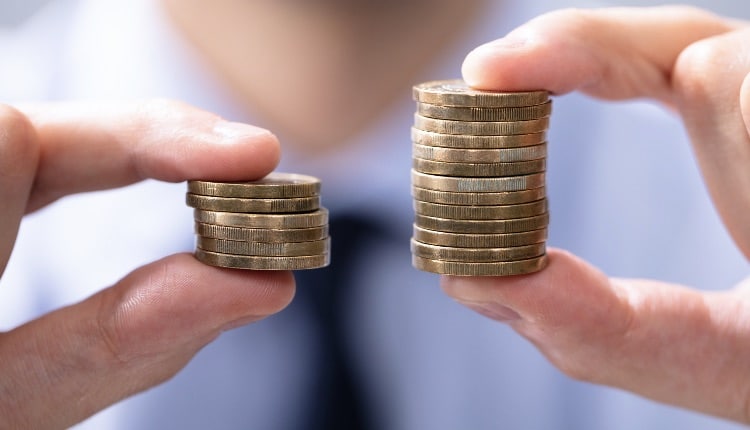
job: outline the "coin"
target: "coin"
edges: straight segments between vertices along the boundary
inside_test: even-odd
[[[421,130],[438,133],[460,135],[479,135],[483,136],[492,135],[514,135],[544,132],[549,127],[549,117],[531,120],[519,121],[494,122],[445,120],[430,118],[415,114],[414,127]]]
[[[238,198],[230,198],[196,195],[198,194],[187,193],[186,198],[187,205],[197,209],[227,212],[254,213],[282,213],[303,212],[317,210],[320,205],[320,196],[293,198],[278,198],[260,199]]]
[[[463,262],[445,261],[423,258],[412,254],[412,263],[415,268],[434,273],[461,276],[504,276],[526,274],[536,272],[544,268],[547,263],[546,255],[529,259],[523,260],[504,262]]]
[[[515,148],[487,149],[467,149],[447,148],[428,146],[412,143],[412,155],[417,158],[435,161],[450,162],[479,163],[502,163],[533,160],[546,158],[547,154],[547,147],[546,143],[530,146]]]
[[[196,241],[196,246],[201,249],[214,252],[239,255],[274,256],[301,256],[322,254],[330,252],[330,238],[312,241],[298,242],[261,242],[239,241],[209,238],[202,236],[197,236]]]
[[[413,168],[419,172],[434,175],[450,176],[473,177],[484,177],[517,176],[545,172],[546,168],[546,158],[524,161],[501,163],[471,163],[447,162],[427,160],[416,157],[412,159]]]
[[[303,242],[323,239],[328,236],[328,225],[318,227],[290,229],[289,230],[277,229],[255,228],[248,228],[216,225],[197,222],[195,224],[195,231],[198,235],[211,238],[241,241],[272,242]]]
[[[510,261],[522,260],[540,256],[545,254],[545,242],[521,246],[498,248],[464,248],[439,246],[423,243],[412,239],[410,245],[411,252],[415,255],[427,259],[476,263],[485,262]]]
[[[325,254],[306,256],[274,257],[234,255],[207,251],[197,248],[194,254],[198,260],[209,265],[228,268],[260,270],[290,270],[313,269],[327,266],[330,262],[330,254]]]
[[[526,232],[546,228],[549,222],[549,216],[546,212],[545,214],[521,218],[502,220],[460,220],[444,218],[431,217],[419,214],[415,214],[415,224],[420,227],[431,230],[454,233],[466,233],[477,234]]]
[[[475,206],[455,205],[451,205],[427,202],[416,200],[413,202],[415,212],[422,215],[439,218],[443,218],[463,220],[492,220],[522,218],[543,214],[547,211],[547,199],[542,199],[533,202],[509,205]]]
[[[222,197],[253,198],[287,198],[316,196],[320,194],[320,180],[312,176],[288,173],[274,172],[256,181],[240,182],[217,182],[194,180],[188,182],[188,192],[200,195]]]
[[[543,185],[542,187],[519,191],[492,193],[484,193],[452,192],[432,190],[418,187],[412,187],[412,195],[414,199],[429,202],[456,205],[480,206],[485,205],[500,205],[526,203],[544,198],[546,194],[546,190]]]
[[[417,103],[417,113],[423,116],[432,118],[465,121],[516,121],[536,119],[549,116],[551,112],[551,100],[542,104],[531,106],[490,108],[482,107],[465,107],[445,106],[423,103]]]
[[[498,248],[513,247],[539,243],[543,243],[547,237],[547,229],[543,228],[536,230],[511,233],[485,233],[481,234],[441,232],[423,228],[415,224],[413,225],[413,238],[419,242],[436,245],[463,248]]]
[[[411,176],[413,186],[441,191],[460,192],[496,192],[519,191],[542,187],[545,185],[545,173],[539,173],[520,176],[500,177],[478,178],[454,177],[433,175],[422,173],[412,169]]]
[[[207,211],[198,209],[194,209],[194,220],[200,223],[239,227],[249,228],[270,229],[296,229],[325,226],[328,223],[329,213],[327,209],[322,207],[314,212],[279,214],[250,214],[226,212]]]
[[[487,136],[465,135],[444,134],[421,130],[417,128],[412,127],[411,132],[411,138],[412,142],[428,146],[456,148],[479,149],[503,148],[520,147],[540,144],[546,141],[547,137],[546,131],[535,133],[498,136]]]
[[[544,103],[549,99],[549,92],[541,90],[537,91],[515,92],[510,93],[485,91],[473,89],[461,80],[444,80],[423,83],[413,87],[413,99],[419,102],[448,106],[491,107],[526,106],[536,105]]]

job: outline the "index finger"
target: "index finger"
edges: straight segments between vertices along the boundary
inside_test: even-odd
[[[467,55],[462,68],[464,80],[473,87],[489,90],[517,90],[546,89],[557,95],[579,90],[594,96],[609,99],[648,97],[671,103],[671,71],[677,57],[684,48],[698,40],[733,30],[744,24],[737,21],[725,19],[695,8],[680,6],[665,6],[650,8],[614,8],[587,10],[564,10],[543,15],[514,30],[505,37],[478,47]]]
[[[144,103],[120,104],[69,103],[22,105],[18,107],[29,119],[36,132],[39,151],[37,170],[28,174],[34,175],[34,185],[29,195],[26,212],[33,211],[67,194],[105,189],[123,186],[149,178],[172,182],[194,179],[221,180],[253,180],[264,176],[274,169],[279,159],[280,150],[278,140],[268,130],[248,125],[226,121],[215,115],[177,102],[158,100]]]

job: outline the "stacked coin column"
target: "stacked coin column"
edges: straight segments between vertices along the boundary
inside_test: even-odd
[[[468,276],[499,276],[532,273],[546,266],[545,244],[549,219],[545,187],[545,178],[547,147],[546,137],[551,109],[551,101],[546,91],[502,93],[473,90],[460,80],[430,82],[415,86],[413,92],[417,107],[412,135],[413,154],[412,187],[415,215],[414,233],[411,243],[413,265],[418,269],[435,273]]]
[[[243,269],[270,270],[291,270],[310,269],[328,266],[330,259],[330,239],[328,235],[328,211],[320,205],[320,182],[317,178],[295,174],[273,173],[260,180],[251,182],[228,182],[188,181],[187,205],[194,208],[196,243],[195,255],[198,260],[213,266]]]

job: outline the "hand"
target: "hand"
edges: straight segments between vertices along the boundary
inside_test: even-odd
[[[469,53],[463,65],[464,79],[474,87],[495,90],[518,90],[544,88],[556,94],[579,91],[604,99],[653,98],[679,111],[690,134],[698,160],[714,202],[731,235],[746,257],[750,257],[750,146],[750,56],[750,27],[687,7],[660,7],[648,9],[567,10],[544,15],[511,32],[507,37],[482,46]],[[441,286],[454,299],[496,320],[504,321],[536,345],[557,367],[574,378],[623,388],[653,399],[744,422],[750,422],[750,289],[741,287],[722,293],[703,293],[675,285],[637,279],[610,279],[587,263],[563,251],[549,249],[549,266],[537,274],[502,278],[443,277]]]
[[[0,336],[0,428],[66,428],[113,403],[166,380],[182,368],[197,351],[227,329],[255,321],[286,307],[295,292],[291,273],[229,270],[206,266],[187,254],[173,255],[135,270],[112,287],[106,288],[81,303],[62,308]],[[264,176],[274,168],[279,159],[279,145],[274,135],[256,127],[226,122],[213,115],[177,103],[157,102],[127,107],[76,105],[38,105],[21,107],[21,111],[0,106],[0,254],[0,273],[7,263],[22,216],[67,194],[123,186],[147,178],[176,182],[194,178],[221,180],[246,180]]]

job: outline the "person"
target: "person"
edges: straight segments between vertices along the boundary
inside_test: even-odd
[[[351,260],[358,282],[348,298],[349,344],[375,409],[378,428],[518,427],[523,428],[631,428],[643,422],[731,427],[724,423],[641,402],[618,392],[577,384],[551,373],[528,348],[508,332],[462,311],[435,291],[436,277],[408,270],[408,252],[380,237],[368,244],[376,258]],[[444,278],[442,284],[448,295],[494,319],[506,321],[537,345],[555,364],[574,377],[624,388],[657,400],[744,422],[743,343],[741,289],[731,293],[699,293],[652,282],[608,279],[572,255],[550,249],[550,266],[538,274],[514,278]],[[289,274],[241,273],[202,266],[183,253],[140,268],[108,290],[2,334],[3,367],[1,413],[3,427],[65,427],[106,406],[167,379],[221,331],[278,311],[290,301],[293,287]],[[676,107],[687,123],[718,207],[738,244],[742,244],[743,170],[736,164],[747,160],[742,106],[742,59],[733,54],[745,39],[742,24],[688,8],[559,12],[534,20],[498,42],[474,50],[464,62],[464,77],[475,86],[491,89],[546,88],[559,95],[576,89],[610,99],[650,97]],[[699,181],[690,175],[690,158],[677,143],[633,139],[630,153],[603,140],[633,125],[603,120],[602,107],[580,98],[557,99],[554,118],[570,121],[581,105],[591,124],[606,124],[584,144],[573,139],[581,129],[553,132],[549,185],[553,216],[550,242],[585,256],[611,273],[650,275],[719,288],[748,270],[745,258],[735,250],[705,201]],[[194,177],[219,180],[252,179],[274,169],[279,141],[260,129],[222,122],[216,116],[176,103],[159,102],[151,104],[101,104],[19,105],[3,114],[3,191],[7,200],[4,257],[6,262],[21,215],[69,193],[121,186],[145,177],[175,182]],[[223,428],[287,428],[297,424],[316,356],[306,354],[315,335],[296,299],[284,313],[221,336],[172,381],[107,411],[128,418],[126,426],[200,428],[220,421]],[[183,188],[147,183],[115,195],[84,195],[60,201],[40,215],[25,221],[3,282],[36,286],[37,308],[50,308],[61,284],[80,300],[123,268],[188,245],[181,239],[191,227],[174,216]],[[325,149],[341,130],[335,116],[314,103],[301,111],[323,115],[324,124],[290,111],[298,98],[280,96],[283,87],[270,85],[243,92],[271,122],[282,143],[282,168],[308,169],[323,177],[324,197],[332,213],[364,209],[408,228],[408,143],[366,130],[357,144]],[[283,49],[247,55],[272,68],[256,78],[292,79],[305,72],[291,89],[322,91],[314,100],[347,101],[337,112],[353,110],[364,119],[385,108],[408,124],[407,104],[350,107],[361,100],[341,77],[363,77],[378,61],[327,80],[338,56],[306,58],[322,69],[292,68],[293,73],[273,77],[274,53],[314,53],[332,39],[316,39],[312,27],[276,26],[270,17],[252,40],[287,42]],[[234,87],[240,88],[236,58],[214,50],[228,46],[216,27],[203,33],[194,24],[256,15],[243,8],[259,4],[220,3],[213,10],[164,2],[177,25]],[[113,38],[106,39],[84,69],[64,70],[52,82],[68,81],[71,93],[86,96],[133,89],[111,84],[131,76],[158,72],[159,67],[138,69]],[[180,69],[177,62],[162,79],[145,80],[140,92],[166,96],[179,83],[206,98],[197,104],[217,110],[214,96],[233,97],[215,86],[190,86],[205,69]],[[90,9],[127,23],[134,7],[91,2]],[[267,31],[291,28],[306,34],[303,45]],[[143,226],[157,217],[163,248],[144,241],[155,231]],[[644,115],[630,114],[647,126],[659,112],[639,105]],[[322,19],[343,5],[335,2],[315,6]],[[342,100],[324,91],[331,81],[346,89]],[[167,51],[134,41],[154,59]],[[114,219],[119,224],[96,230],[91,224]],[[495,27],[496,13],[485,13],[483,25]],[[227,118],[247,109],[229,102]],[[287,8],[287,12],[308,18],[311,10]],[[258,17],[280,12],[268,3]],[[73,45],[91,33],[80,32],[67,41]],[[645,135],[676,136],[647,127]],[[25,300],[3,300],[9,311]],[[60,263],[58,241],[70,255]],[[148,28],[139,27],[140,36],[152,43]],[[301,149],[308,134],[315,151]],[[61,70],[41,67],[30,69],[38,74]],[[724,145],[700,146],[718,137]],[[48,270],[19,270],[38,266],[42,260]],[[625,227],[643,226],[639,236]],[[262,101],[264,88],[274,96]],[[58,88],[58,99],[71,96]],[[82,213],[77,205],[97,209]]]

